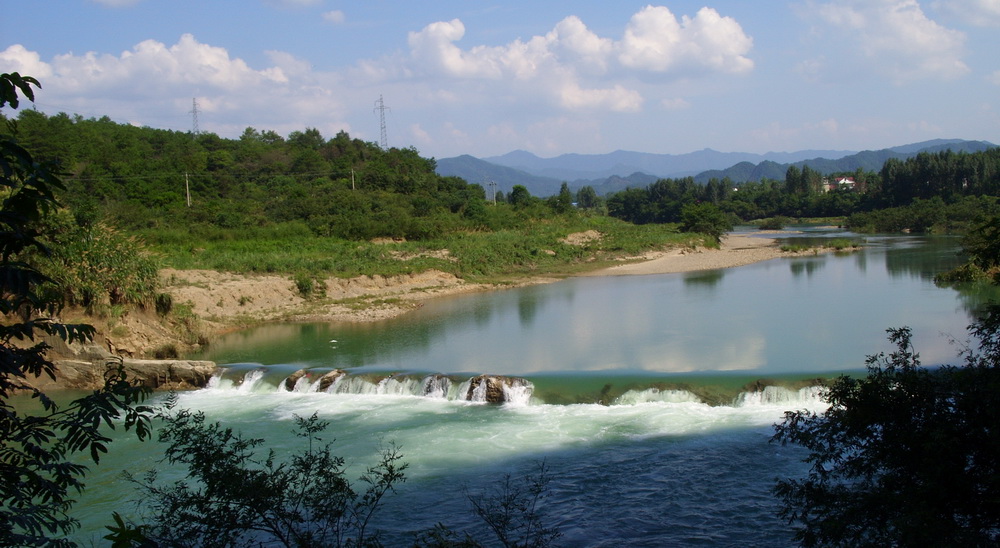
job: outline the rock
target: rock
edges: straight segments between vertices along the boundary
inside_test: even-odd
[[[284,386],[285,390],[290,391],[294,391],[296,385],[301,378],[309,376],[309,373],[304,369],[299,369],[286,378],[284,382]]]
[[[491,375],[480,375],[471,379],[469,388],[466,397],[466,401],[482,401],[488,403],[507,403],[504,387],[522,386],[528,383],[526,380],[519,378]]]
[[[347,373],[339,369],[335,369],[323,375],[319,380],[318,392],[325,392],[338,380],[344,376]]]
[[[45,376],[30,380],[38,389],[73,389],[94,390],[102,388],[105,382],[105,375],[116,368],[119,364],[123,365],[128,378],[135,379],[156,390],[191,390],[205,387],[218,368],[212,361],[182,360],[144,360],[126,359],[122,361],[111,359],[95,359],[93,360],[57,360],[53,362],[57,369],[55,381]]]

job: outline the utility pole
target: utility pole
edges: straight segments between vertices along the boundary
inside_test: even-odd
[[[187,172],[185,174],[186,200],[186,203],[187,207],[191,207],[191,198],[189,186],[189,176]]]
[[[489,187],[490,187],[492,200],[493,205],[496,205],[496,188],[497,184],[493,181],[492,180],[487,183],[488,188]]]
[[[387,130],[385,118],[385,112],[390,108],[385,106],[382,95],[380,94],[379,98],[375,103],[374,112],[380,116],[380,147],[384,150],[388,150],[387,135]]]

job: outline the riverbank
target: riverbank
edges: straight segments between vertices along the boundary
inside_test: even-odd
[[[215,333],[265,322],[280,321],[372,322],[396,317],[418,307],[427,299],[473,292],[504,289],[557,281],[565,276],[530,276],[502,284],[471,283],[452,274],[434,270],[408,275],[388,276],[372,275],[345,279],[332,277],[323,280],[319,297],[305,298],[298,290],[295,283],[284,275],[246,275],[203,270],[167,270],[162,272],[164,286],[175,302],[188,309],[201,322],[204,330]],[[719,248],[672,248],[621,259],[619,264],[584,271],[573,275],[589,276],[662,274],[735,267],[795,254],[780,249],[773,238],[758,235],[729,235],[724,237]]]
[[[429,299],[475,292],[499,290],[557,281],[567,276],[533,276],[517,278],[505,283],[472,283],[449,273],[433,270],[398,276],[362,276],[346,279],[332,277],[322,280],[318,291],[308,297],[302,295],[295,282],[289,276],[239,274],[206,270],[165,269],[161,273],[163,288],[173,299],[174,309],[169,318],[161,318],[151,312],[133,311],[117,317],[100,319],[77,317],[71,320],[95,324],[99,334],[95,343],[85,350],[68,347],[52,340],[57,359],[98,363],[111,356],[133,359],[153,357],[175,359],[210,342],[216,336],[229,331],[269,322],[372,322],[393,318],[419,307]],[[796,254],[784,251],[765,233],[726,235],[718,248],[675,247],[619,259],[617,265],[596,267],[571,274],[577,276],[611,276],[663,274],[736,267]],[[582,245],[597,235],[581,233],[566,239],[572,245]],[[157,381],[150,385],[170,384]]]

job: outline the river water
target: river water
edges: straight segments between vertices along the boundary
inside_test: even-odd
[[[884,329],[910,325],[924,364],[954,362],[957,349],[949,339],[964,340],[971,311],[996,294],[935,287],[932,276],[957,264],[957,239],[908,236],[867,237],[861,251],[780,259],[733,269],[668,275],[571,279],[548,285],[434,300],[405,317],[369,325],[288,324],[263,327],[222,338],[205,357],[229,367],[208,389],[180,394],[180,404],[260,438],[279,453],[299,443],[291,433],[294,416],[317,414],[333,423],[328,433],[357,476],[387,442],[399,445],[409,465],[408,478],[380,515],[378,524],[388,545],[409,545],[413,531],[428,529],[438,522],[485,539],[488,535],[469,510],[467,495],[482,492],[508,473],[515,478],[534,472],[543,461],[553,477],[543,508],[547,524],[560,530],[564,546],[790,546],[791,528],[776,517],[776,502],[769,492],[776,478],[804,473],[801,450],[769,443],[773,425],[790,409],[824,409],[812,379],[862,371],[866,355],[889,349]],[[75,511],[85,525],[78,538],[85,543],[99,538],[113,511],[131,514],[132,487],[117,475],[124,468],[136,473],[158,465],[162,446],[121,439],[88,479],[89,488]],[[469,377],[483,373],[527,379],[508,388],[503,406],[467,400]],[[321,392],[318,378],[333,368],[348,374]],[[813,231],[787,238],[844,237],[836,231]],[[283,380],[300,368],[311,374],[293,386]]]

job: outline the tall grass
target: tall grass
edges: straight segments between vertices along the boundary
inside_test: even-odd
[[[360,242],[317,236],[287,227],[250,232],[214,230],[210,233],[189,234],[185,237],[175,231],[143,233],[143,237],[161,255],[166,266],[181,269],[207,269],[240,273],[260,273],[348,277],[363,275],[397,275],[436,269],[469,279],[479,280],[528,274],[563,273],[600,265],[620,257],[640,254],[650,249],[681,245],[704,245],[703,239],[696,235],[678,233],[675,225],[633,225],[606,217],[586,217],[582,216],[529,221],[519,227],[490,231],[456,232],[438,239],[416,242]],[[579,245],[571,245],[561,241],[571,233],[595,230],[601,237]]]

